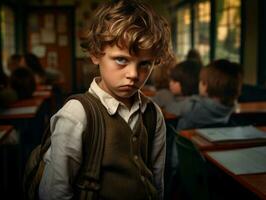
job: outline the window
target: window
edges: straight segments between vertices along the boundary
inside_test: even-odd
[[[216,0],[216,30],[215,55],[215,59],[224,58],[231,60],[231,61],[240,62],[240,58],[241,36],[241,10],[240,8],[241,0]]]
[[[209,62],[210,58],[210,22],[211,16],[210,9],[211,9],[210,5],[210,1],[200,1],[202,2],[197,2],[194,6],[195,13],[194,16],[194,48],[198,50],[202,58],[203,63],[206,64]]]
[[[177,53],[177,57],[179,60],[183,60],[190,49],[191,47],[191,19],[190,10],[189,6],[185,6],[187,7],[183,7],[177,10],[177,41],[176,45]]]
[[[15,19],[13,10],[6,6],[2,6],[0,10],[0,23],[1,36],[0,34],[1,42],[1,48],[0,46],[1,52],[2,55],[1,55],[4,72],[8,74],[9,72],[7,69],[7,63],[8,59],[11,55],[15,53]]]

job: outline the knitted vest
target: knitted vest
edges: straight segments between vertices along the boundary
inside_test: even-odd
[[[86,169],[90,166],[81,166],[81,171],[80,175],[77,179],[78,187],[75,191],[75,197],[78,199],[88,199],[133,200],[138,200],[157,199],[157,192],[154,186],[152,174],[150,169],[150,153],[151,146],[146,128],[143,123],[142,114],[139,118],[133,131],[130,127],[119,114],[117,114],[110,116],[104,106],[103,106],[98,99],[98,105],[99,111],[103,117],[103,123],[105,126],[104,145],[100,173],[100,180],[99,184],[90,181],[85,184],[84,179],[91,179],[90,175],[86,172],[90,171]],[[144,114],[148,114],[146,110]]]

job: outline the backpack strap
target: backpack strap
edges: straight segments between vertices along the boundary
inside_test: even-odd
[[[100,106],[100,101],[90,93],[88,91],[87,93],[75,95],[70,97],[71,99],[75,99],[80,101],[83,106],[86,113],[87,119],[87,126],[85,131],[82,136],[82,148],[83,160],[75,182],[76,192],[78,196],[82,199],[86,196],[91,195],[96,195],[95,191],[98,191],[100,188],[99,180],[100,182],[100,172],[103,155],[104,148],[105,134],[105,127],[103,115]],[[91,194],[87,191],[92,191]]]
[[[145,128],[146,127],[148,135],[148,162],[147,164],[149,168],[150,168],[152,164],[151,161],[152,146],[154,138],[155,132],[156,132],[157,116],[157,112],[154,103],[151,101],[149,101],[147,105],[147,107],[142,117]]]

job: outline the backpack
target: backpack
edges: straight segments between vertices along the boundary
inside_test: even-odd
[[[74,99],[79,100],[83,107],[86,113],[87,121],[87,127],[90,127],[90,131],[86,128],[82,136],[83,149],[82,150],[84,156],[85,154],[87,159],[83,160],[89,168],[90,180],[93,180],[95,187],[92,189],[96,191],[101,187],[99,187],[101,162],[102,162],[104,145],[105,131],[105,126],[103,116],[102,114],[99,114],[100,110],[99,107],[101,103],[98,99],[88,92],[84,93],[70,96],[67,100]],[[36,147],[31,153],[26,163],[25,168],[23,180],[23,189],[24,199],[29,200],[39,199],[38,194],[39,185],[41,180],[45,165],[43,159],[44,155],[50,147],[51,143],[51,139],[50,124],[46,129],[43,135],[42,139],[41,144]],[[157,112],[153,103],[152,102],[147,104],[147,107],[145,113],[148,113],[143,115],[143,122],[147,130],[149,136],[148,139],[149,144],[151,144],[153,140],[156,127]],[[148,156],[149,161],[152,149],[152,145],[148,145]],[[81,185],[87,185],[86,183]]]

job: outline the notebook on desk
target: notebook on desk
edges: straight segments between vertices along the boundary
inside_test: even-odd
[[[208,140],[212,142],[235,141],[238,140],[243,140],[262,139],[266,139],[266,133],[260,130],[253,126],[239,126],[237,127],[230,127],[208,128],[196,129],[197,133]]]
[[[231,150],[227,150],[211,152],[207,152],[206,154],[215,160],[229,171],[237,175],[248,174],[266,173],[266,146],[259,146],[261,147],[256,147],[239,149]]]

